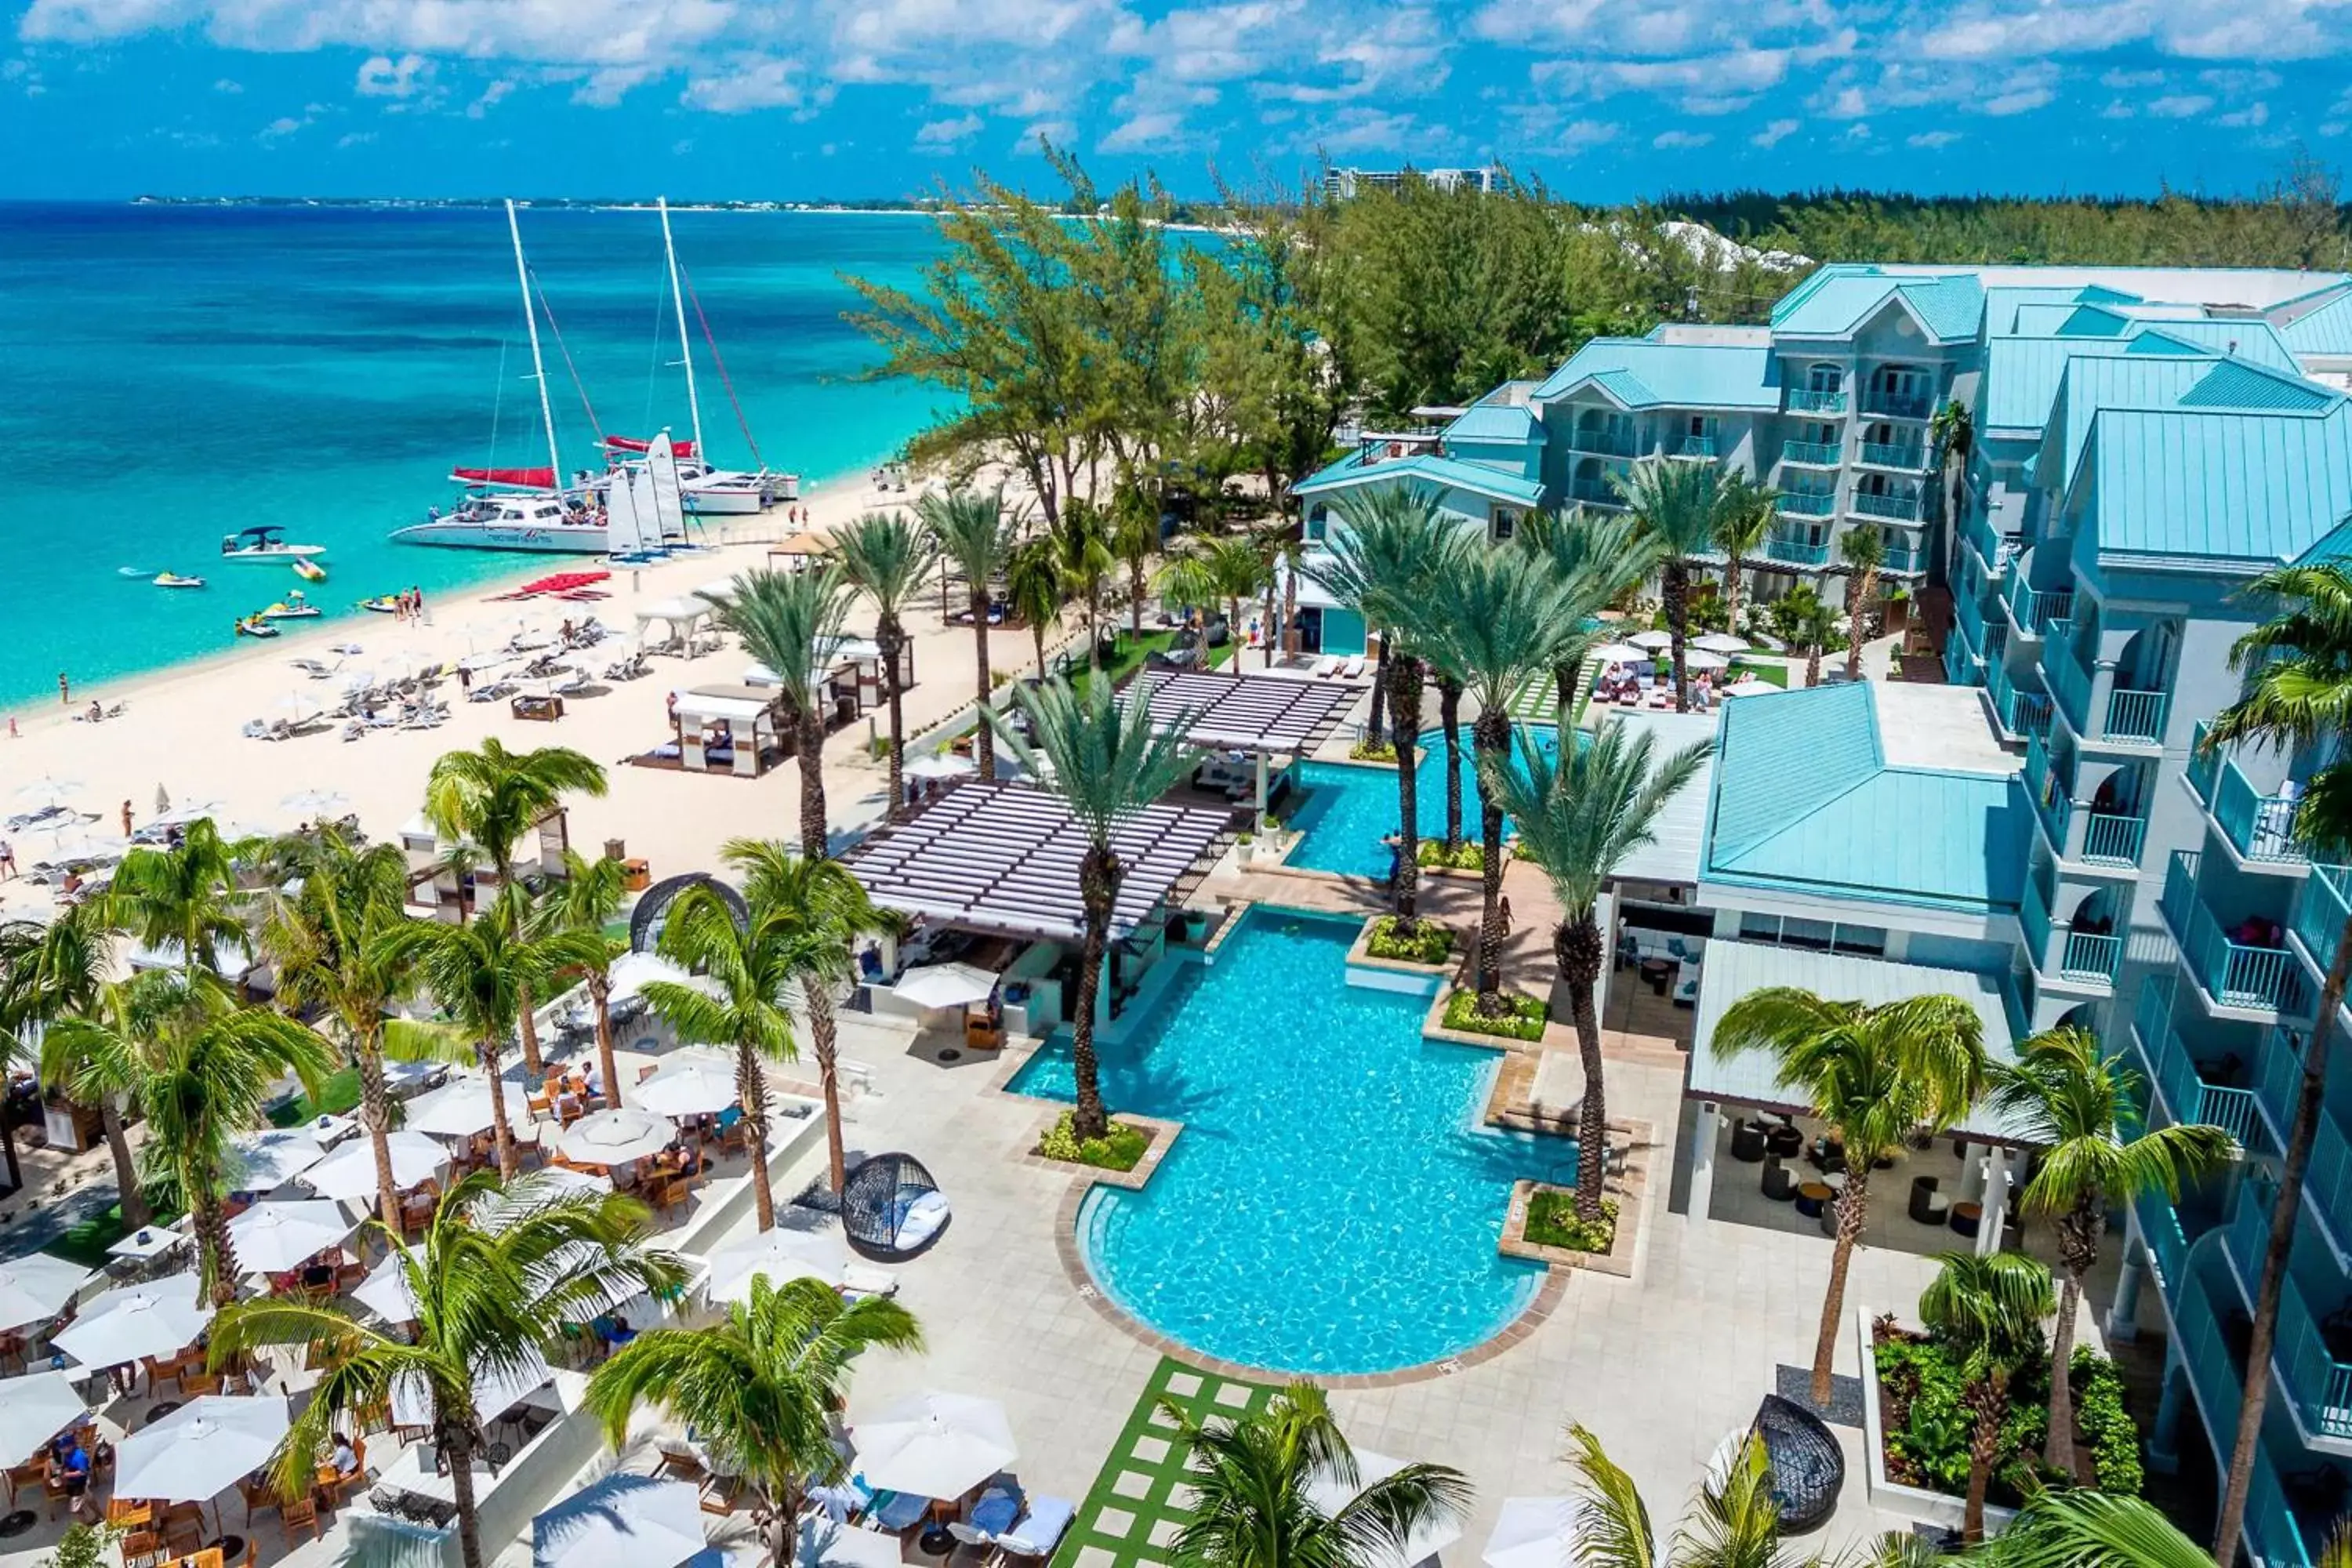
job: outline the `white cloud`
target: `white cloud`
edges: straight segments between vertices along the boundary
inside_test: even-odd
[[[356,132],[345,134],[338,139],[336,145],[338,149],[348,149],[374,142],[376,137],[373,132]]]
[[[1779,119],[1770,121],[1748,140],[1751,145],[1769,150],[1800,129],[1801,121],[1792,119]]]
[[[1616,140],[1622,131],[1619,124],[1590,117],[1573,116],[1557,103],[1507,104],[1502,116],[1512,131],[1507,141],[1507,150],[1518,154],[1571,159]]]
[[[1934,151],[1943,149],[1963,139],[1963,133],[1949,130],[1936,130],[1913,134],[1906,138],[1906,145],[1916,149]]]
[[[281,116],[266,125],[259,134],[263,141],[272,141],[289,136],[302,130],[309,122],[306,119],[299,119],[289,116]]]
[[[1326,118],[1312,121],[1280,144],[1282,150],[1305,153],[1318,150],[1335,155],[1377,153],[1396,155],[1412,154],[1425,162],[1445,155],[1458,141],[1448,128],[1429,124],[1412,113],[1356,105],[1344,107]]]
[[[1657,150],[1694,150],[1706,146],[1715,140],[1712,133],[1672,130],[1659,134],[1653,139],[1651,145]]]
[[[2210,95],[2195,94],[2170,94],[2152,100],[2142,106],[2147,113],[2154,117],[2168,119],[2189,119],[2204,113],[2214,106],[2216,100]]]
[[[2137,70],[2112,68],[2102,73],[2098,79],[2099,84],[2111,89],[2121,90],[2161,86],[2167,81],[2167,72],[2162,69],[2145,69]]]
[[[476,100],[467,107],[465,113],[467,118],[477,120],[484,119],[489,111],[515,90],[517,83],[511,79],[499,79],[488,83]]]
[[[985,121],[977,114],[968,112],[961,117],[927,121],[918,128],[914,139],[915,147],[926,149],[947,149],[960,145],[984,128]]]
[[[215,80],[213,85],[215,91],[226,95],[238,95],[244,91],[243,86],[232,79],[223,78]]]
[[[1186,140],[1184,114],[1179,110],[1154,110],[1136,112],[1113,128],[1097,143],[1098,151],[1108,153],[1138,153],[1169,150],[1182,145]]]
[[[2269,117],[2267,102],[2258,100],[2243,109],[2215,117],[2215,124],[2233,128],[2259,128],[2267,123]]]
[[[395,58],[383,55],[372,56],[359,67],[354,89],[361,96],[406,100],[429,87],[436,70],[433,61],[411,52]]]
[[[722,114],[735,114],[772,109],[799,107],[808,95],[798,63],[790,59],[755,57],[738,57],[715,74],[696,74],[689,81],[680,100],[688,106]]]

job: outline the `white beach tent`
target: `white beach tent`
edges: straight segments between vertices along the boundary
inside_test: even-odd
[[[689,637],[697,626],[712,613],[712,606],[706,602],[683,596],[662,599],[637,608],[635,613],[638,636],[644,637],[652,623],[666,623],[677,637]]]

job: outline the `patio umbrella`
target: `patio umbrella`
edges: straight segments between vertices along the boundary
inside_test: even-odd
[[[1728,668],[1729,660],[1723,655],[1694,647],[1685,649],[1685,668],[1691,672],[1712,672]]]
[[[803,1519],[799,1526],[795,1557],[797,1568],[899,1568],[903,1562],[901,1545],[896,1537],[878,1531],[855,1527],[819,1516]]]
[[[672,1568],[705,1552],[699,1496],[694,1485],[616,1471],[581,1489],[532,1519],[532,1568]]]
[[[1354,1453],[1358,1472],[1357,1488],[1352,1490],[1327,1472],[1307,1484],[1307,1498],[1328,1517],[1346,1507],[1364,1489],[1398,1472],[1411,1462],[1359,1448]],[[1448,1518],[1425,1524],[1409,1534],[1401,1552],[1369,1552],[1361,1561],[1360,1568],[1407,1568],[1429,1559],[1460,1538],[1462,1531],[1460,1521]]]
[[[117,861],[128,851],[129,840],[75,822],[35,833],[25,840],[22,858],[26,864],[57,866]]]
[[[1516,1497],[1504,1500],[1497,1522],[1481,1556],[1487,1568],[1572,1568],[1578,1536],[1578,1505],[1574,1500],[1561,1497]]]
[[[1727,696],[1749,696],[1783,689],[1750,673],[1746,675],[1724,688],[1723,694]]]
[[[278,700],[276,706],[278,710],[291,715],[295,723],[305,723],[318,717],[322,710],[316,700],[301,692],[290,692]]]
[[[733,1065],[708,1055],[683,1056],[663,1065],[655,1074],[629,1089],[627,1094],[636,1108],[671,1118],[717,1113],[737,1103],[739,1094]]]
[[[1689,646],[1716,653],[1735,654],[1748,651],[1751,646],[1748,639],[1725,632],[1709,632],[1693,639]]]
[[[168,813],[171,809],[171,799],[165,787],[160,781],[155,791],[153,812],[158,815]]]
[[[960,1497],[1019,1458],[1003,1406],[995,1400],[953,1394],[926,1393],[893,1405],[872,1420],[857,1424],[852,1434],[862,1473],[870,1486],[937,1500]]]
[[[777,1228],[709,1253],[709,1276],[705,1293],[712,1303],[745,1303],[750,1300],[753,1279],[764,1276],[773,1287],[795,1278],[812,1277],[830,1285],[839,1284],[849,1261],[845,1243],[838,1233]]]
[[[478,1368],[471,1386],[478,1420],[488,1424],[551,1380],[552,1371],[538,1351],[527,1348],[521,1360],[510,1365]],[[434,1423],[430,1388],[420,1373],[396,1373],[390,1388],[390,1410],[395,1426],[429,1427]]]
[[[65,1371],[47,1370],[27,1375],[0,1379],[0,1433],[15,1433],[14,1438],[0,1438],[0,1460],[11,1465],[23,1461],[57,1433],[86,1417],[89,1407]]]
[[[276,1273],[297,1268],[327,1247],[338,1245],[350,1235],[354,1226],[338,1203],[323,1200],[260,1202],[231,1220],[227,1230],[238,1265],[248,1273]]]
[[[656,953],[631,952],[615,960],[612,965],[608,999],[613,1005],[640,995],[647,984],[657,981],[691,985],[697,979],[677,964]]]
[[[306,1128],[285,1128],[236,1135],[231,1142],[230,1169],[227,1173],[231,1192],[266,1193],[309,1171],[326,1156],[319,1140]]]
[[[268,1460],[290,1426],[284,1394],[240,1396],[214,1394],[201,1396],[125,1438],[117,1447],[115,1492],[118,1497],[173,1502],[205,1502]]]
[[[417,1314],[415,1300],[409,1289],[401,1253],[389,1253],[351,1293],[351,1299],[391,1324],[414,1321]]]
[[[648,1157],[668,1148],[679,1137],[677,1126],[667,1118],[632,1107],[590,1113],[567,1130],[559,1140],[560,1152],[567,1158],[584,1164],[614,1165]]]
[[[42,1252],[33,1252],[0,1263],[0,1331],[47,1321],[60,1312],[91,1272],[88,1268]]]
[[[1670,649],[1673,638],[1671,633],[1662,630],[1651,630],[1633,634],[1623,640],[1636,646],[1654,650]]]
[[[331,817],[346,810],[350,805],[348,797],[341,793],[315,786],[299,790],[281,798],[280,808],[305,817]]]
[[[82,781],[51,775],[43,775],[18,787],[12,795],[12,801],[16,805],[34,811],[69,807],[85,793],[87,787]]]
[[[936,752],[914,758],[903,764],[903,777],[919,779],[942,779],[970,776],[977,773],[977,764],[971,759],[956,755],[951,752]]]
[[[89,1368],[110,1367],[135,1362],[146,1356],[171,1357],[194,1342],[215,1314],[213,1308],[197,1300],[197,1279],[192,1271],[135,1287],[109,1291],[88,1303],[74,1324],[52,1337],[55,1347]]]
[[[1592,656],[1605,665],[1616,665],[1648,661],[1654,657],[1650,649],[1631,643],[1614,642],[1599,646],[1592,650]]]
[[[407,1129],[444,1137],[467,1137],[490,1130],[494,1123],[489,1079],[478,1072],[457,1076],[441,1089],[420,1097],[408,1106],[405,1121]],[[529,1121],[528,1091],[510,1080],[498,1081],[510,1126],[521,1126]]]
[[[911,969],[901,975],[892,990],[903,1000],[923,1008],[948,1008],[984,1001],[994,992],[1001,976],[992,972],[955,961]]]
[[[373,1140],[363,1135],[344,1143],[299,1177],[320,1198],[340,1200],[372,1200],[377,1195],[378,1173]],[[449,1150],[425,1134],[405,1129],[386,1133],[394,1188],[404,1191],[436,1175],[449,1162]]]

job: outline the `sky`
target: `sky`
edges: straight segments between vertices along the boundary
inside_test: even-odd
[[[246,195],[425,196],[666,195],[680,200],[907,197],[964,185],[974,168],[1045,188],[1038,138],[1068,146],[1100,180],[1151,170],[1181,196],[1295,181],[1323,160],[1368,168],[1506,163],[1579,199],[1605,201],[1677,191],[1839,185],[1929,192],[2238,194],[2275,177],[2299,146],[2332,164],[2352,153],[2352,0],[0,0],[11,8],[0,65],[0,199]]]

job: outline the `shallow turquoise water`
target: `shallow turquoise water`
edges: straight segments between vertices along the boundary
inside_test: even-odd
[[[289,575],[253,566],[206,572],[222,534],[265,522],[330,548],[331,580],[310,596],[332,612],[394,587],[448,588],[560,560],[388,544],[386,531],[451,499],[451,466],[546,462],[505,219],[497,209],[394,210],[0,205],[0,447],[9,454],[11,532],[6,583],[17,635],[0,639],[0,703],[50,694],[60,668],[85,685],[229,647],[233,618],[297,585]],[[866,469],[927,422],[936,395],[909,385],[856,383],[872,351],[841,314],[856,301],[842,271],[909,287],[938,247],[931,225],[919,218],[843,214],[677,214],[678,248],[767,464],[813,480]],[[564,339],[546,345],[559,435],[567,466],[589,465],[596,431],[562,364],[567,350],[605,431],[643,435],[662,425],[687,430],[684,390],[654,215],[537,210],[520,215],[528,255]],[[706,433],[721,463],[746,465],[751,457],[710,358],[698,358]],[[122,565],[208,574],[207,590],[168,594],[117,575]]]
[[[1222,946],[1213,965],[1187,964],[1152,1026],[1129,1043],[1101,1049],[1104,1093],[1110,1107],[1185,1122],[1172,1152],[1141,1193],[1097,1187],[1079,1213],[1080,1241],[1097,1279],[1123,1308],[1151,1327],[1202,1352],[1256,1368],[1323,1376],[1392,1370],[1452,1356],[1492,1336],[1530,1301],[1542,1270],[1496,1252],[1512,1181],[1552,1168],[1531,1139],[1474,1131],[1498,1053],[1422,1039],[1426,999],[1347,986],[1344,962],[1356,925],[1259,907]],[[1066,1100],[1075,1092],[1066,1043],[1040,1050],[1013,1080],[1015,1091]]]
[[[1290,805],[1286,822],[1303,836],[1285,862],[1303,868],[1379,879],[1389,875],[1391,853],[1381,841],[1401,829],[1394,767],[1368,768],[1358,764],[1298,763],[1306,795]],[[1445,760],[1442,730],[1431,730],[1421,736],[1426,753],[1417,770],[1417,826],[1423,837],[1444,837]],[[1463,818],[1465,839],[1477,839],[1483,799],[1466,725],[1462,739]],[[1548,755],[1558,755],[1557,726],[1528,726],[1526,731]]]

